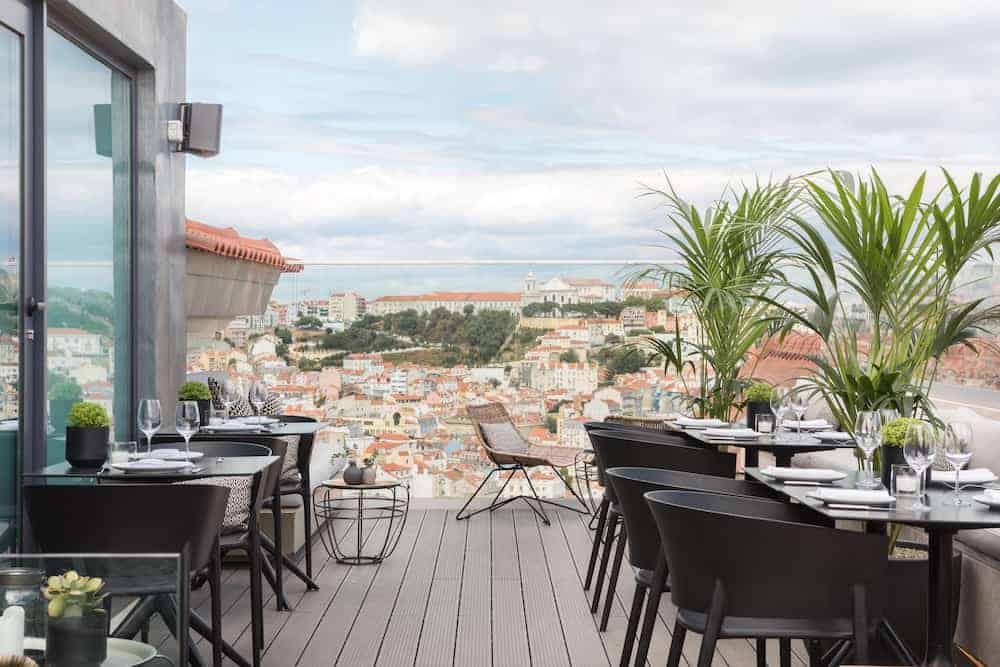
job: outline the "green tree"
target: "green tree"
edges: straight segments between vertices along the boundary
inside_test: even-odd
[[[322,329],[322,322],[318,317],[306,315],[301,315],[296,319],[295,325],[297,328],[312,329]]]
[[[574,350],[566,350],[559,355],[559,361],[565,363],[578,363],[579,361],[578,356]]]

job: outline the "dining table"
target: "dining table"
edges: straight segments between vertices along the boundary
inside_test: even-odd
[[[236,419],[232,420],[246,426],[235,429],[227,429],[224,423],[213,423],[200,429],[201,434],[236,436],[240,434],[247,434],[285,436],[297,435],[301,436],[308,435],[313,435],[327,427],[327,423],[321,421],[311,422],[276,422],[257,424],[253,423],[253,417]]]
[[[787,484],[763,473],[760,468],[747,468],[747,476],[833,520],[853,520],[883,526],[889,522],[917,527],[924,530],[928,537],[929,580],[928,587],[927,650],[923,665],[930,667],[949,667],[954,664],[952,655],[953,635],[952,601],[953,587],[962,584],[954,577],[953,562],[954,549],[953,539],[957,531],[1000,527],[1000,509],[995,509],[972,499],[982,493],[983,487],[968,485],[959,493],[966,504],[961,506],[953,505],[954,489],[944,485],[933,483],[927,489],[925,501],[931,509],[923,511],[909,509],[909,503],[895,503],[882,507],[847,508],[840,504],[830,506],[812,496],[818,487],[854,489],[858,480],[859,472],[850,472],[841,480],[810,486]]]
[[[782,431],[772,434],[760,434],[754,438],[724,438],[712,437],[702,428],[685,428],[673,422],[666,422],[670,431],[680,433],[702,445],[738,447],[745,451],[744,465],[749,468],[759,466],[759,452],[764,451],[772,453],[778,466],[790,466],[792,458],[795,454],[845,449],[854,449],[856,446],[853,440],[834,441],[830,440],[822,440],[807,432],[803,432],[801,436],[795,432]],[[728,428],[741,428],[737,423]]]
[[[98,484],[131,482],[146,483],[168,483],[217,477],[256,477],[280,460],[275,456],[240,456],[212,457],[206,456],[196,462],[194,466],[179,470],[135,471],[124,472],[107,465],[91,468],[75,467],[64,461],[23,473],[23,484],[33,484],[54,482],[59,484],[73,479],[76,483],[87,482]],[[252,664],[256,667],[262,664],[261,655],[263,648],[263,603],[253,605],[251,612],[251,634],[253,649]],[[223,642],[223,651],[228,658],[237,664],[246,667],[250,665],[228,642]],[[210,624],[192,609],[190,615],[192,626],[204,633],[210,632]],[[259,531],[259,522],[250,522],[254,529]],[[192,450],[198,445],[192,442]],[[259,542],[259,533],[255,541]]]

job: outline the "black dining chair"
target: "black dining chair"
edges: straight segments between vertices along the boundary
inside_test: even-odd
[[[736,455],[706,448],[688,446],[679,438],[673,441],[666,439],[666,435],[641,436],[630,433],[594,430],[588,434],[595,452],[598,463],[605,471],[615,467],[644,467],[694,473],[731,479],[735,477]],[[621,515],[613,487],[606,483],[605,495],[608,500],[607,518],[603,536],[595,535],[595,544],[599,539],[603,545],[591,607],[592,614],[598,611],[606,572],[608,576],[604,609],[598,626],[601,631],[606,631],[626,545],[625,526],[618,530]],[[614,559],[609,572],[608,565],[613,548]]]
[[[606,470],[606,475],[615,495],[624,524],[628,548],[628,560],[634,571],[636,585],[620,662],[623,666],[629,663],[645,601],[645,613],[635,659],[635,665],[645,665],[658,611],[661,594],[667,590],[669,565],[662,556],[659,534],[644,494],[659,490],[685,490],[766,499],[778,502],[786,502],[782,496],[766,485],[753,481],[732,479],[673,470],[633,467],[617,467]],[[762,639],[757,646],[759,656],[766,656],[766,645]],[[820,517],[816,513],[805,510],[809,514],[803,518]],[[699,548],[695,543],[690,548]]]
[[[181,572],[150,572],[148,566],[131,574],[113,564],[105,574],[108,596],[139,597],[140,601],[114,631],[116,637],[131,638],[138,634],[153,614],[159,614],[178,641],[181,656],[188,655],[190,663],[202,665],[187,628],[193,628],[213,644],[213,666],[221,665],[223,651],[238,664],[247,665],[246,661],[222,642],[221,563],[218,546],[230,490],[217,486],[181,486],[165,484],[112,484],[92,486],[27,485],[23,490],[26,509],[34,540],[42,552],[57,553],[138,554],[181,554]],[[211,627],[190,610],[189,598],[192,576],[207,579],[211,594]]]
[[[755,498],[687,491],[652,491],[645,495],[658,529],[666,562],[670,569],[671,596],[677,612],[667,665],[673,667],[680,664],[682,647],[688,630],[702,635],[697,667],[710,667],[718,639],[728,638],[806,640],[813,652],[817,641],[836,641],[841,648],[822,664],[838,664],[852,653],[855,664],[869,664],[869,641],[882,623],[888,544],[887,536],[848,531],[803,522],[802,507]],[[782,666],[790,664],[790,657],[783,651]],[[814,652],[811,663],[821,660]]]
[[[297,480],[285,478],[281,479],[280,492],[282,496],[293,495],[301,498],[305,528],[305,574],[311,580],[313,576],[312,550],[313,524],[313,508],[311,498],[312,492],[310,470],[315,439],[315,434],[302,434],[299,439],[296,457]],[[277,415],[276,418],[283,423],[314,423],[318,420],[309,417],[296,415]]]

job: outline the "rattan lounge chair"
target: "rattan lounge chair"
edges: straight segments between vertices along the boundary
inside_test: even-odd
[[[586,514],[592,513],[586,504],[567,479],[559,472],[559,468],[573,468],[585,451],[576,448],[532,445],[518,433],[506,409],[500,403],[489,403],[482,405],[468,405],[466,410],[480,444],[495,467],[490,471],[455,517],[460,521],[485,511],[493,511],[516,500],[523,499],[546,525],[550,523],[544,509],[544,503]],[[579,509],[554,501],[538,497],[527,470],[536,467],[549,467],[583,508]],[[502,476],[505,472],[509,473],[495,496],[488,506],[471,512],[466,512],[470,505],[494,474]],[[531,492],[531,496],[521,494],[500,500],[509,482],[519,472],[523,474]],[[491,442],[486,432],[492,425],[503,427],[509,424],[511,435],[507,443]]]

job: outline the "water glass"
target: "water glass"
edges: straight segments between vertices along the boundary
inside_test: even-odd
[[[756,430],[758,433],[771,435],[775,430],[775,418],[773,414],[758,414],[756,417]]]
[[[891,493],[896,499],[898,508],[906,508],[900,502],[905,499],[912,499],[912,504],[907,507],[911,509],[919,509],[922,492],[921,476],[907,464],[893,464],[891,468]]]
[[[266,385],[261,381],[256,381],[251,387],[249,396],[251,404],[254,406],[257,417],[257,423],[261,423],[262,412],[268,396],[268,390]]]
[[[109,456],[109,463],[115,464],[118,463],[126,463],[131,459],[136,457],[137,453],[137,441],[116,441],[111,444]]]
[[[162,417],[160,401],[156,399],[145,398],[140,400],[137,413],[138,428],[146,437],[147,443],[146,454],[148,455],[151,450],[151,439],[160,428],[162,424]]]
[[[955,471],[955,484],[952,504],[956,506],[966,506],[971,504],[961,498],[960,471],[968,464],[972,457],[972,433],[970,425],[964,422],[949,422],[946,428],[944,439],[944,452],[945,458],[949,464]]]
[[[864,474],[856,484],[856,488],[869,489],[876,489],[881,487],[881,482],[875,479],[873,471],[873,455],[881,443],[881,435],[882,426],[880,414],[876,411],[860,411],[857,416],[854,433],[855,440],[864,455]]]

